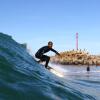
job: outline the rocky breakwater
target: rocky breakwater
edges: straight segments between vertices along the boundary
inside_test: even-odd
[[[61,52],[60,55],[62,56],[58,56],[56,55],[51,57],[51,62],[54,63],[66,65],[80,65],[78,64],[83,65],[88,65],[86,64],[95,65],[100,65],[100,56],[98,55],[92,55],[87,52],[83,50],[84,51],[80,50],[75,50],[77,51],[74,50],[72,50],[70,51]]]

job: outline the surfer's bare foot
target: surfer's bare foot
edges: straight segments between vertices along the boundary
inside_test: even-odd
[[[45,67],[48,69],[49,69],[49,67]]]
[[[47,67],[46,68],[50,70],[51,69],[53,69],[49,66]]]
[[[38,62],[39,63],[43,61],[40,60],[36,62]]]

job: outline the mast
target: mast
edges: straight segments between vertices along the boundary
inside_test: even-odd
[[[76,33],[76,50],[78,50],[78,33]]]

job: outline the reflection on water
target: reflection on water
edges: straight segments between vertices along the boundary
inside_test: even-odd
[[[99,67],[94,66],[90,66],[90,70],[88,73],[86,69],[87,69],[87,66],[80,66],[66,65],[67,66],[63,65],[58,65],[50,64],[50,66],[51,66],[55,69],[60,71],[63,72],[64,76],[63,78],[64,80],[64,84],[66,84],[72,88],[78,91],[79,91],[85,95],[87,95],[88,98],[83,99],[85,100],[100,100],[100,67],[98,66]],[[91,96],[94,98],[89,97]],[[70,83],[67,83],[68,82]]]
[[[80,79],[85,79],[83,78],[87,79],[91,78],[95,79],[99,79],[100,81],[100,66],[96,67],[97,66],[90,66],[90,71],[87,72],[87,66],[83,66],[79,65],[78,66],[74,65],[76,66],[72,65],[62,65],[50,64],[50,67],[51,65],[54,69],[63,73],[65,78],[68,77],[79,79],[82,78]]]

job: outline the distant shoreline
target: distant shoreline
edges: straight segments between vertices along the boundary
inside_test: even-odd
[[[77,67],[75,66],[80,67],[86,67],[86,69],[88,65],[84,65],[78,64],[79,65],[71,64],[67,65],[69,64],[63,64],[50,62],[53,66],[54,65],[58,66],[56,65],[61,66],[67,67],[71,66],[75,67],[73,66]],[[98,66],[94,65],[89,65],[89,67],[100,67],[100,66],[96,65]]]
[[[63,64],[51,62],[51,64],[52,64],[56,65],[54,64],[64,66],[66,67],[71,66],[76,66],[81,67],[79,66],[87,67],[88,65],[87,63],[86,65],[84,64],[85,65],[79,64]],[[89,65],[89,67],[100,67],[100,65]]]
[[[60,57],[56,55],[57,56],[52,56],[51,58],[51,62],[54,63],[64,65],[87,65],[96,66],[100,66],[100,56],[98,55],[92,55],[85,51],[80,49],[81,50],[75,50],[77,51],[74,50],[62,52],[60,54],[61,56]]]

